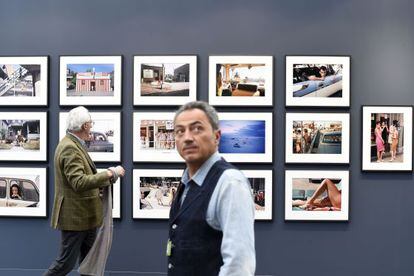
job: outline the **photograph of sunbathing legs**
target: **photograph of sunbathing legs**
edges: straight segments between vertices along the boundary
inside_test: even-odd
[[[332,179],[324,178],[326,179],[298,178],[293,178],[292,201],[292,210],[297,211],[341,211],[341,179]]]

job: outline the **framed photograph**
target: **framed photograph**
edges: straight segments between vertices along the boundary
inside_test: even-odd
[[[221,130],[221,137],[219,145],[219,153],[229,162],[247,162],[251,163],[264,162],[272,162],[272,146],[273,142],[272,137],[272,113],[219,113],[219,126]]]
[[[216,106],[273,106],[273,85],[272,81],[273,71],[273,56],[209,56],[209,104]]]
[[[413,106],[362,106],[362,171],[412,171],[412,162],[413,120]]]
[[[133,169],[133,218],[160,219],[168,219],[173,198],[176,193],[184,170],[165,170],[151,169],[147,170],[139,169]]]
[[[335,221],[348,221],[349,213],[349,171],[314,171],[286,170],[285,175],[285,220]]]
[[[0,216],[31,217],[47,217],[47,175],[46,168],[30,168],[0,167]]]
[[[176,150],[174,131],[174,125],[173,121],[175,112],[161,112],[157,113],[153,112],[135,112],[133,116],[133,162],[182,162],[184,161]]]
[[[112,190],[112,217],[116,219],[121,219],[121,178],[117,178],[119,179],[111,186]],[[106,168],[98,168],[97,171],[100,172],[105,171],[108,169]]]
[[[177,191],[178,187],[180,183],[183,170],[166,170],[150,169],[146,170],[140,169],[133,169],[133,219],[168,219],[172,200]],[[267,170],[261,171],[241,170],[249,180],[251,185],[252,196],[255,203],[255,220],[272,220],[272,170]]]
[[[349,163],[350,147],[350,117],[349,113],[286,113],[286,122],[285,157],[286,163]]]
[[[286,106],[319,106],[342,107],[350,107],[350,56],[286,56]]]
[[[272,220],[272,188],[273,184],[272,179],[272,170],[241,170],[249,181],[251,186],[251,190],[255,206],[255,220]]]
[[[91,131],[91,140],[86,142],[87,150],[92,160],[96,162],[104,162],[108,161],[121,162],[121,116],[120,112],[90,112],[91,117],[93,124]],[[59,116],[59,139],[62,139],[66,134],[66,123],[68,115],[68,112],[61,112]]]
[[[0,161],[47,161],[47,112],[0,112]]]
[[[184,103],[196,100],[197,82],[197,55],[171,55],[169,56],[134,56],[134,105],[183,105]]]
[[[91,106],[104,105],[121,106],[122,63],[122,56],[60,56],[60,105],[70,105],[68,106],[80,105]]]
[[[47,106],[48,102],[48,56],[9,56],[0,57],[0,106]]]

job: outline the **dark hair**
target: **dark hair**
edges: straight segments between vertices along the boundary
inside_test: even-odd
[[[398,120],[393,120],[393,125],[397,127],[399,126],[399,124]]]
[[[180,107],[176,112],[174,118],[174,124],[178,115],[185,111],[194,109],[198,109],[204,112],[206,115],[214,131],[219,129],[219,119],[216,110],[211,106],[207,103],[202,101],[192,101],[194,102],[189,102]]]
[[[325,66],[321,66],[319,70],[327,71],[327,67]]]
[[[10,188],[10,191],[12,191],[12,188],[16,187],[18,191],[19,196],[20,194],[20,187],[16,184],[12,184]]]
[[[379,124],[381,124],[381,121],[376,121],[376,125]]]

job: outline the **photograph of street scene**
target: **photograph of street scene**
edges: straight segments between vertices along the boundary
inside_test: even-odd
[[[139,210],[162,209],[169,210],[170,207],[175,194],[176,194],[178,186],[180,182],[181,177],[139,177],[140,192]]]
[[[150,150],[171,151],[175,151],[175,146],[174,129],[173,120],[140,120],[140,148],[143,150]]]
[[[342,149],[342,125],[341,121],[293,121],[292,145],[293,153],[298,154],[341,154]]]
[[[94,119],[90,134],[91,136],[89,141],[86,141],[86,147],[88,152],[114,152],[114,126],[115,122],[114,120]]]
[[[371,113],[370,134],[371,155],[370,158],[371,162],[381,163],[382,162],[404,162],[404,113]]]
[[[248,178],[249,181],[251,186],[251,191],[252,193],[256,211],[265,211],[265,202],[266,204],[265,197],[266,194],[265,189],[265,178],[255,177],[257,178]]]
[[[288,93],[293,93],[293,97],[335,97],[337,98],[342,97],[342,78],[343,64],[293,64],[293,91],[288,91]]]
[[[99,97],[108,96],[114,96],[114,64],[67,64],[66,73],[66,90],[67,96],[73,97],[78,96],[95,96]]]
[[[40,151],[40,120],[0,120],[0,153],[6,153],[34,151]]]
[[[342,201],[342,179],[338,178],[292,178],[292,211],[341,211]]]
[[[39,193],[39,183],[40,175],[22,174],[10,174],[1,172],[0,175],[0,207],[11,207],[15,208],[22,207],[39,207],[40,196]],[[8,169],[2,169],[3,171]],[[1,216],[1,210],[0,213]]]
[[[0,64],[0,97],[33,97],[38,96],[41,91],[41,68],[40,64]]]
[[[190,63],[143,63],[141,66],[141,96],[189,96],[190,84]]]
[[[221,137],[219,145],[219,153],[246,153],[250,154],[265,153],[265,141],[266,131],[265,126],[266,122],[263,120],[220,120],[219,123],[221,131]]]
[[[266,68],[264,62],[263,64],[259,63],[260,64],[216,64],[216,96],[265,96],[265,82]]]

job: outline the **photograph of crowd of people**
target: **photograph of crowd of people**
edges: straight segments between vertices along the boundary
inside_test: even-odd
[[[68,97],[77,96],[114,96],[114,64],[67,64],[66,75],[66,93]]]
[[[172,120],[140,120],[140,145],[141,149],[146,150],[153,150],[170,151],[175,150],[174,125]]]
[[[342,97],[342,76],[343,64],[293,64],[293,97]]]
[[[141,88],[141,96],[189,96],[190,82],[190,63],[141,63],[141,78],[140,82]]]
[[[342,179],[328,178],[320,179],[322,178],[292,178],[292,211],[341,211],[341,204],[342,200],[341,195]]]
[[[403,137],[404,127],[404,113],[371,113],[371,120],[370,139],[371,147],[371,162],[375,162],[379,163],[384,162],[404,162],[404,141]]]
[[[139,180],[139,199],[140,197],[139,206],[139,210],[164,209],[169,210],[170,207],[175,194],[176,194],[178,186],[180,182],[181,177],[140,177]]]
[[[262,120],[220,120],[219,124],[221,131],[221,137],[219,145],[219,153],[245,153],[250,154],[261,153],[265,153],[266,121]]]
[[[216,95],[221,97],[222,96],[265,96],[265,78],[266,68],[264,63],[252,64],[247,64],[243,63],[237,64],[224,64],[218,63],[216,66]]]
[[[30,120],[6,119],[2,119],[0,122],[0,152],[4,153],[7,152],[13,153],[15,152],[40,151],[40,120]]]
[[[342,142],[342,125],[341,121],[293,121],[292,146],[293,153],[298,154],[341,154]]]

